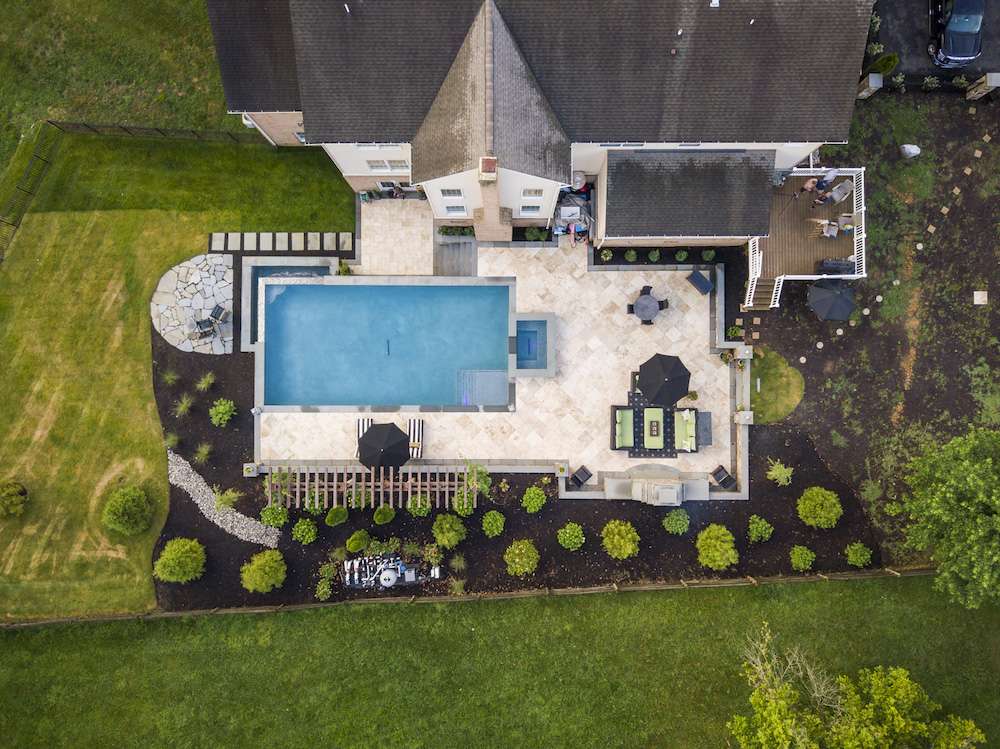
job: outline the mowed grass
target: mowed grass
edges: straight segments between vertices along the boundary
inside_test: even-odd
[[[210,230],[352,230],[354,217],[353,195],[328,158],[318,149],[275,151],[265,146],[66,135],[53,164],[0,269],[0,477],[15,477],[29,488],[31,503],[21,520],[0,522],[0,611],[6,619],[149,609],[154,603],[150,574],[151,548],[166,512],[166,465],[151,384],[149,299],[161,275],[176,262],[205,251]],[[128,540],[105,533],[98,520],[103,500],[109,489],[125,479],[143,484],[158,505],[155,527],[140,539]]]
[[[0,171],[13,153],[19,138],[40,119],[62,119],[172,127],[223,129],[241,128],[237,118],[227,116],[204,0],[8,0],[4,4],[0,38]]]
[[[892,580],[775,585],[758,588],[680,591],[451,604],[356,606],[269,615],[240,615],[60,627],[0,633],[0,690],[8,744],[21,747],[95,746],[580,747],[725,747],[725,722],[732,713],[746,710],[748,690],[740,673],[740,649],[745,636],[767,620],[782,644],[802,646],[836,674],[878,664],[904,665],[946,709],[975,719],[994,744],[1000,736],[1000,640],[1000,610],[994,607],[967,613],[932,590],[929,577]]]
[[[755,415],[755,422],[761,424],[769,424],[785,419],[797,406],[804,395],[804,380],[802,374],[788,363],[780,354],[766,347],[758,347],[755,351],[755,356],[751,363],[751,406]],[[760,391],[757,390],[757,379],[760,379]]]

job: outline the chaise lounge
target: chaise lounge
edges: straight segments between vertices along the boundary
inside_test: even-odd
[[[611,406],[611,422],[612,426],[611,445],[611,450],[626,450],[634,447],[634,408],[627,406]]]

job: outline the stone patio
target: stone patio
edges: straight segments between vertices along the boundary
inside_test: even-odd
[[[556,375],[552,378],[518,378],[515,413],[411,413],[365,414],[405,426],[405,419],[418,415],[425,420],[424,459],[433,461],[467,459],[565,461],[574,467],[584,463],[593,471],[622,471],[651,463],[690,472],[707,472],[719,465],[730,466],[730,426],[732,422],[729,367],[709,351],[709,297],[700,295],[686,280],[683,271],[588,271],[585,245],[576,248],[514,249],[480,249],[478,266],[479,276],[516,277],[517,312],[553,313],[556,319]],[[656,352],[679,355],[691,372],[691,389],[700,394],[693,406],[712,413],[713,446],[673,459],[629,459],[627,452],[610,450],[610,405],[626,403],[631,371]],[[260,416],[262,461],[352,459],[356,448],[356,412],[288,413],[266,411]],[[658,298],[667,297],[671,306],[650,326],[643,326],[624,309],[648,283]],[[401,240],[393,246],[403,268],[410,269],[409,243]],[[372,236],[363,233],[366,253]]]
[[[360,266],[355,266],[355,273],[367,275],[433,275],[434,252],[433,239],[433,217],[428,201],[411,199],[385,199],[361,204],[361,249]]]
[[[168,343],[183,351],[211,354],[230,354],[233,350],[233,329],[231,317],[221,325],[221,333],[196,341],[189,340],[187,332],[187,322],[206,318],[216,304],[221,305],[231,313],[233,308],[233,259],[231,254],[198,255],[173,267],[162,276],[151,299],[150,311],[154,327]]]

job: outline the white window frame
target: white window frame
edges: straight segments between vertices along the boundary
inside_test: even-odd
[[[445,206],[445,213],[447,216],[464,217],[468,215],[467,209],[464,204],[449,204]]]
[[[541,212],[541,207],[539,203],[534,205],[520,205],[520,215],[534,217],[540,216]]]
[[[405,159],[387,159],[385,160],[388,165],[390,171],[397,172],[409,172],[411,167],[410,162]],[[402,165],[396,165],[392,162],[397,162]]]
[[[378,160],[374,159],[368,159],[366,161],[369,171],[373,173],[389,173],[391,170],[387,161],[383,159]],[[380,163],[383,166],[375,166]]]
[[[378,145],[373,143],[361,143],[356,145],[359,150],[371,151],[378,150]]]
[[[464,191],[460,188],[440,188],[440,195],[442,200],[448,202],[464,202]],[[445,191],[452,191],[458,193],[453,195],[447,195]]]
[[[545,192],[544,188],[523,188],[521,196],[523,201],[535,202],[533,201],[541,202],[545,196]]]

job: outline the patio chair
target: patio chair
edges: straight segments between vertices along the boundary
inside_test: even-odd
[[[712,477],[722,489],[729,491],[735,489],[737,484],[736,479],[721,465],[720,465],[710,473]]]
[[[373,425],[373,418],[369,417],[364,418],[359,418],[357,421],[357,439],[359,443],[364,433]],[[356,453],[356,457],[359,457],[359,445]]]
[[[667,299],[663,299],[658,301],[658,307],[660,311],[666,310],[669,306],[669,303]]]
[[[408,420],[409,452],[411,459],[422,458],[423,436],[423,419],[416,418]]]
[[[223,323],[228,316],[228,311],[221,305],[215,305],[208,318],[217,325]]]
[[[641,323],[643,325],[653,325],[653,321],[651,320],[642,320]]]
[[[634,305],[632,304],[628,304],[627,307],[627,314],[632,315],[634,314]]]
[[[652,287],[648,285],[644,286],[643,286],[640,292],[640,295],[644,295],[651,294],[652,290]]]
[[[577,488],[582,488],[585,483],[594,475],[584,466],[580,466],[577,471],[571,475],[570,480]]]
[[[611,450],[618,450],[631,449],[634,445],[634,419],[635,411],[631,406],[611,406],[611,417]]]
[[[212,336],[214,332],[214,323],[208,319],[194,321],[188,328],[188,338],[191,340],[200,340]]]

